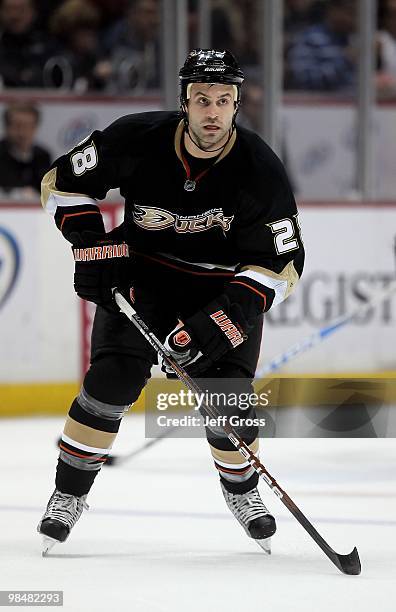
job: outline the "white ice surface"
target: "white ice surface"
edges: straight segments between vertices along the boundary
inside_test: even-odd
[[[346,576],[338,571],[264,483],[259,485],[264,501],[277,518],[278,530],[272,541],[273,554],[268,558],[254,541],[249,540],[225,506],[205,440],[167,439],[121,467],[104,468],[98,476],[88,500],[91,510],[85,512],[66,543],[56,546],[48,558],[41,558],[41,540],[35,529],[52,489],[57,452],[54,443],[64,423],[59,419],[0,420],[1,442],[0,485],[0,590],[64,590],[64,611],[221,612],[297,612],[301,611],[342,612],[394,612],[396,608],[396,488],[395,484],[396,446],[394,439],[313,439],[307,440],[273,439],[262,442],[261,458],[268,469],[335,550],[340,553],[349,553],[356,544],[362,561],[362,575]],[[131,416],[124,421],[114,452],[123,453],[144,443],[142,416]]]

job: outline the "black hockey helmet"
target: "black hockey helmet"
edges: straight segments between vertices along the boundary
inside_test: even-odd
[[[237,89],[237,94],[236,107],[238,107],[240,99],[240,88],[244,78],[244,74],[232,53],[228,50],[206,49],[195,49],[189,53],[183,66],[180,70],[179,75],[181,90],[180,98],[182,109],[186,106],[188,95],[187,86],[192,83],[222,83],[235,85]]]

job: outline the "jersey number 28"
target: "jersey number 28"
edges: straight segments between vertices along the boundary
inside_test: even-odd
[[[274,238],[275,248],[278,255],[287,252],[298,249],[299,245],[295,232],[294,226],[292,221],[289,217],[281,220],[267,224],[270,228],[273,234],[275,234]],[[298,215],[295,215],[297,226],[299,227]]]
[[[93,143],[92,143],[81,151],[77,151],[71,156],[71,160],[73,172],[76,176],[80,176],[85,172],[92,169],[96,166],[98,162],[96,149]]]

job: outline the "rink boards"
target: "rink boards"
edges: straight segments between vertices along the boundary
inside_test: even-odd
[[[0,210],[0,411],[64,411],[76,390],[88,361],[90,325],[92,311],[75,296],[72,287],[73,262],[68,244],[62,239],[52,220],[38,204],[2,206]],[[392,203],[360,206],[353,203],[320,203],[301,206],[301,222],[307,257],[304,275],[294,295],[266,316],[259,367],[314,331],[329,324],[333,319],[359,306],[392,281],[395,276],[394,231],[396,224],[396,205]],[[384,299],[381,304],[336,333],[328,340],[291,361],[281,372],[288,375],[343,375],[386,376],[396,370],[395,294]],[[121,217],[122,206],[104,206],[108,226],[114,225]]]

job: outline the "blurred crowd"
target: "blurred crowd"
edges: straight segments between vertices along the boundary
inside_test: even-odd
[[[109,93],[137,93],[159,90],[161,86],[161,0],[0,0],[0,83],[3,88],[53,88],[81,93],[92,91],[101,91]],[[284,0],[284,87],[288,90],[327,92],[346,91],[356,84],[357,61],[357,0]],[[262,10],[263,0],[211,0],[211,30],[212,46],[228,48],[233,51],[249,75],[257,72],[262,38],[259,28],[258,11]],[[378,29],[375,42],[377,78],[377,86],[381,93],[395,93],[396,86],[396,0],[378,0]],[[198,0],[188,0],[189,48],[198,44]]]
[[[4,91],[53,89],[78,94],[97,92],[112,94],[135,94],[159,92],[162,86],[161,45],[161,0],[0,0],[0,86]],[[358,43],[357,38],[358,0],[284,0],[283,72],[285,90],[333,94],[355,91],[357,78]],[[256,131],[260,128],[263,89],[258,68],[260,62],[262,38],[259,15],[264,0],[210,0],[211,46],[230,49],[242,65],[247,75],[239,118],[240,123]],[[50,154],[35,142],[40,120],[39,107],[19,101],[4,108],[2,136],[0,142],[0,197],[12,193],[25,198],[38,193],[40,179],[50,164]],[[396,0],[378,0],[377,31],[375,36],[376,80],[377,93],[382,96],[396,96]],[[188,0],[188,44],[190,49],[198,45],[199,23],[198,12],[199,0]],[[283,144],[282,156],[287,164],[287,150]]]

